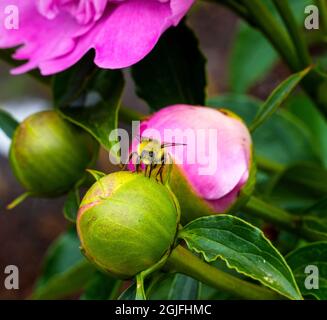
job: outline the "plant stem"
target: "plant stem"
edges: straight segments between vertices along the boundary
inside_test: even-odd
[[[327,4],[326,0],[315,0],[316,4],[319,9],[321,20],[322,28],[323,32],[327,35]]]
[[[229,8],[245,20],[250,24],[254,26],[255,24],[255,23],[252,18],[247,9],[241,4],[237,1],[233,0],[221,0],[221,4]],[[214,0],[209,0],[209,2],[217,2]]]
[[[293,231],[297,225],[298,217],[293,215],[282,209],[274,206],[256,197],[252,196],[249,200],[245,205],[243,209],[244,212],[249,213],[263,219],[263,220],[271,222],[288,230]]]
[[[256,160],[257,167],[263,171],[265,171],[271,173],[275,173],[279,174],[283,172],[286,168],[284,165],[264,157],[256,156],[255,160]]]
[[[264,287],[242,280],[218,269],[204,262],[186,249],[179,245],[172,251],[170,256],[168,259],[165,267],[170,271],[181,273],[189,276],[217,289],[231,294],[237,297],[250,300],[276,300],[285,299],[284,297],[273,291]]]
[[[239,0],[248,10],[255,20],[257,25],[263,33],[270,41],[272,44],[281,55],[291,68],[293,70],[299,70],[300,68],[299,62],[293,46],[288,36],[281,26],[278,23],[266,6],[259,0]]]
[[[296,234],[310,241],[317,241],[326,240],[326,237],[324,235],[313,233],[303,227],[303,218],[300,216],[294,215],[281,208],[277,207],[262,200],[253,196],[252,196],[242,209],[243,213],[244,212],[262,219],[265,221],[270,222],[286,230]]]
[[[230,5],[229,7],[249,23],[254,26],[263,33],[279,53],[283,59],[288,65],[293,72],[297,72],[301,70],[301,64],[299,58],[296,54],[294,47],[288,36],[280,26],[267,7],[259,0],[239,0],[247,10],[247,14],[245,15],[240,13],[239,10]],[[327,117],[327,103],[324,97],[321,96],[323,90],[322,86],[326,83],[327,79],[326,75],[325,75],[315,68],[302,80],[301,84],[303,88],[311,98],[322,113]],[[226,4],[220,0],[210,0],[220,4]]]
[[[278,11],[282,18],[292,40],[300,60],[300,64],[301,68],[305,68],[311,64],[312,62],[307,45],[306,44],[303,36],[299,29],[295,18],[289,6],[288,1],[284,0],[273,0],[274,3]]]

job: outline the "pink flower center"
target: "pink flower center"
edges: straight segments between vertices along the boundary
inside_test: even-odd
[[[95,22],[100,19],[104,12],[108,3],[116,4],[129,0],[37,0],[37,4],[38,10],[40,14],[49,19],[53,19],[61,12],[66,12],[76,19],[77,23],[84,25]],[[168,2],[171,0],[147,0],[150,1],[158,1],[162,3]]]

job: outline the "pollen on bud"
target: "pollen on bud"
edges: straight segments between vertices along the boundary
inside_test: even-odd
[[[83,252],[89,260],[93,262],[97,267],[120,278],[130,278],[157,263],[165,254],[169,252],[174,244],[179,222],[179,206],[176,199],[168,188],[154,179],[146,177],[142,174],[121,171],[106,176],[97,181],[86,194],[81,204],[78,215],[77,226]]]

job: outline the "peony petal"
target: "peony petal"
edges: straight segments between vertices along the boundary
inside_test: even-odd
[[[37,67],[41,69],[41,74],[48,75],[62,71],[70,67],[83,57],[91,49],[96,49],[95,62],[99,67],[113,69],[127,67],[136,63],[147,55],[153,48],[164,31],[172,25],[176,25],[186,13],[194,2],[194,0],[127,0],[123,1],[115,0],[108,1],[104,0],[95,0],[91,3],[81,3],[80,14],[77,12],[75,17],[70,11],[74,8],[68,1],[64,11],[56,6],[54,1],[2,0],[0,4],[0,22],[5,20],[4,8],[8,5],[14,5],[19,8],[20,18],[20,25],[19,30],[8,30],[4,28],[4,24],[0,25],[0,48],[8,48],[22,45],[14,55],[14,59],[27,60],[27,63],[13,70],[14,74],[22,73]],[[88,20],[93,22],[85,24]]]
[[[159,130],[160,135],[160,139],[165,142],[188,143],[183,147],[179,147],[167,148],[167,151],[173,155],[175,161],[182,169],[191,184],[200,196],[208,200],[217,200],[227,195],[235,189],[240,182],[243,176],[248,174],[249,168],[251,138],[247,129],[243,123],[239,120],[226,115],[214,109],[202,107],[196,107],[184,105],[178,105],[169,107],[163,109],[151,116],[149,120],[143,123],[141,129],[141,135],[150,138],[155,138],[151,129]],[[184,134],[188,131],[190,132],[189,139],[185,141],[182,136],[176,142],[167,136],[167,129],[176,130],[184,130]],[[211,150],[217,151],[209,154],[210,140],[210,130],[217,133],[217,141],[214,147],[211,144]],[[197,143],[195,139],[190,138],[194,131],[194,136],[198,137],[203,133],[203,140]],[[200,173],[211,164],[213,171],[206,174]],[[207,163],[198,160],[206,157],[210,157]],[[196,160],[190,163],[190,159]],[[137,141],[133,143],[137,146]]]
[[[172,11],[172,15],[171,20],[173,21],[173,25],[177,25],[191,7],[195,1],[196,0],[182,0],[184,1],[176,0],[171,0],[170,3],[170,4]]]
[[[93,48],[96,50],[95,62],[99,67],[113,69],[127,67],[139,61],[152,50],[163,32],[170,26],[167,22],[171,15],[171,11],[168,3],[161,3],[157,1],[139,0],[129,0],[119,4],[111,5],[104,16],[98,21],[97,25],[79,40],[74,51],[67,55],[58,59],[41,63],[40,67],[43,74],[51,74],[65,69],[72,64],[76,63],[86,52]]]

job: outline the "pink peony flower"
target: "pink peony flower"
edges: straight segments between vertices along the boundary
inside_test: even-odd
[[[43,75],[53,74],[64,70],[76,63],[89,49],[96,49],[95,62],[99,67],[112,69],[128,67],[138,62],[151,51],[164,31],[171,26],[176,26],[190,8],[195,0],[0,0],[0,48],[8,48],[20,46],[14,55],[15,60],[28,60],[27,63],[13,70],[12,74],[20,74],[39,67]],[[9,6],[17,6],[19,14],[19,24],[18,29],[8,27],[5,21],[9,19],[8,10]]]
[[[242,121],[236,115],[224,110],[218,110],[206,107],[183,105],[177,105],[164,108],[140,124],[140,137],[159,140],[163,143],[185,143],[185,146],[166,147],[167,152],[172,155],[174,161],[186,178],[193,191],[209,205],[211,212],[220,213],[224,212],[232,206],[237,198],[240,191],[248,181],[252,157],[252,143],[250,133]],[[139,143],[139,139],[134,139],[132,147],[134,151]],[[131,164],[129,169],[134,169]]]

